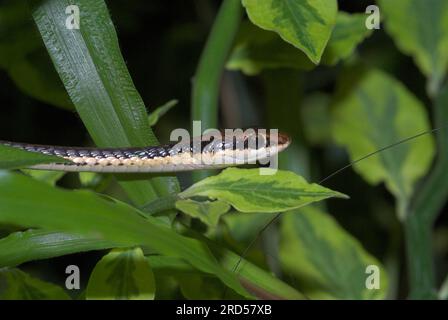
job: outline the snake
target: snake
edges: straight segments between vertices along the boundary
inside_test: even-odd
[[[70,147],[43,145],[13,142],[0,140],[0,145],[16,148],[30,152],[59,157],[61,161],[33,165],[28,167],[30,169],[75,172],[129,173],[175,172],[223,168],[230,166],[244,165],[271,159],[290,145],[291,139],[287,134],[283,133],[272,135],[264,130],[255,129],[234,133],[232,139],[217,139],[216,136],[204,135],[190,139],[186,142],[142,147],[110,148]]]

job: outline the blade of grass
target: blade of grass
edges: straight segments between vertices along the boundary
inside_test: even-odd
[[[119,247],[119,244],[96,237],[89,238],[81,235],[77,235],[66,233],[43,230],[39,229],[35,230],[31,229],[23,232],[16,232],[11,234],[4,238],[0,239],[0,267],[11,267],[19,265],[26,262],[51,258],[80,252],[109,249]]]
[[[240,0],[224,0],[220,8],[204,48],[193,80],[192,97],[192,121],[201,121],[202,129],[217,128],[218,124],[218,102],[221,77],[224,70],[227,58],[230,53],[240,22],[243,10]],[[210,175],[210,172],[205,171],[193,172],[193,177],[196,182]]]
[[[33,16],[49,54],[75,107],[93,140],[99,147],[119,147],[157,145],[158,142],[151,129],[147,120],[147,115],[143,101],[134,86],[120,51],[117,36],[106,6],[103,0],[82,0],[76,1],[80,14],[80,29],[67,29],[66,22],[68,16],[65,12],[67,6],[71,5],[73,1],[63,0],[48,0],[46,1],[32,1]],[[161,178],[149,181],[119,181],[134,203],[141,205],[157,197],[179,189],[177,180],[173,178]]]

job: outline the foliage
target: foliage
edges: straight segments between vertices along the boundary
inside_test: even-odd
[[[446,265],[439,262],[448,249],[446,238],[446,217],[439,217],[448,196],[448,127],[448,86],[444,83],[447,67],[447,6],[443,0],[378,0],[383,25],[377,31],[365,27],[367,1],[344,3],[333,0],[223,0],[219,7],[212,1],[200,1],[195,8],[179,0],[173,1],[183,19],[170,12],[163,2],[84,0],[35,0],[26,2],[10,1],[0,4],[0,68],[8,79],[0,81],[0,100],[11,109],[0,108],[0,138],[40,143],[110,147],[137,147],[156,144],[167,139],[175,127],[189,128],[192,120],[201,120],[203,129],[214,127],[246,127],[256,124],[288,132],[294,143],[279,157],[279,170],[251,168],[228,168],[220,172],[185,173],[177,176],[148,174],[79,174],[28,170],[31,165],[65,160],[0,145],[0,299],[258,299],[329,299],[446,298],[447,276],[435,273]],[[49,263],[65,263],[61,257],[75,254],[80,263],[88,260],[94,270],[84,273],[81,291],[68,291]],[[80,29],[66,28],[66,6],[74,4],[80,8]],[[369,269],[378,271],[377,287],[368,287]],[[438,235],[438,252],[433,251],[433,229]],[[404,263],[408,278],[399,274]],[[351,161],[353,165],[331,174]],[[399,251],[404,246],[406,261]]]
[[[410,92],[399,83],[382,72],[373,70],[362,76],[358,83],[354,84],[352,91],[334,106],[333,135],[335,141],[347,146],[351,159],[355,160],[367,154],[418,133],[429,131],[429,123],[422,105]],[[403,219],[413,191],[415,182],[428,171],[434,154],[432,136],[425,136],[411,144],[403,144],[381,153],[377,156],[355,164],[354,167],[365,180],[372,184],[385,183],[387,187],[397,198],[398,206],[398,212]],[[382,93],[380,97],[376,96],[378,92]]]

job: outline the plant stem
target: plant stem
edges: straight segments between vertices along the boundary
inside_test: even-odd
[[[434,104],[435,127],[440,128],[437,135],[437,146],[438,153],[434,168],[422,187],[417,194],[404,225],[410,288],[410,298],[419,299],[423,299],[436,298],[434,269],[432,243],[432,233],[433,225],[437,216],[444,205],[448,196],[448,152],[448,108],[445,107],[448,102],[448,86],[444,86]]]
[[[202,130],[210,128],[216,128],[218,124],[218,106],[220,82],[227,58],[238,30],[242,14],[241,0],[224,0],[215,19],[213,26],[208,38],[200,59],[193,82],[192,95],[192,120],[200,120],[202,123]],[[193,175],[196,181],[207,176],[207,172],[198,172]]]

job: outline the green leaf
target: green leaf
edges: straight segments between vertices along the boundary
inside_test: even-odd
[[[42,46],[40,39],[33,31],[33,23],[29,20],[30,13],[27,3],[22,1],[8,1],[8,3],[3,3],[0,8],[0,64],[1,68],[6,69],[16,61],[22,59],[23,56],[36,50]]]
[[[304,70],[309,70],[315,67],[315,66],[306,55],[293,46],[285,42],[275,33],[263,30],[255,26],[250,22],[242,24],[233,49],[226,66],[230,70],[240,70],[247,75],[257,75],[264,69],[290,68]],[[322,57],[322,64],[333,65],[340,61],[348,58],[353,52],[359,43],[373,32],[365,27],[365,14],[350,14],[343,12],[339,12],[337,18],[336,24],[330,39]]]
[[[132,249],[114,249],[103,257],[97,264],[92,272],[87,286],[86,295],[86,299],[92,299],[141,300],[153,300],[155,295],[155,282],[153,273],[148,262],[141,249],[137,247]]]
[[[31,230],[22,233],[18,232],[0,240],[0,266],[13,266],[30,261],[50,258],[83,251],[108,249],[113,247],[117,247],[119,244],[93,237],[78,236],[64,233],[44,231],[42,230]],[[258,287],[268,292],[272,295],[286,299],[303,299],[303,296],[290,286],[278,279],[274,277],[268,272],[246,260],[243,258],[235,276],[239,277],[245,284],[252,284],[252,287]],[[170,276],[174,274],[192,274],[211,275],[196,268],[184,259],[177,258],[173,256],[160,256],[152,255],[147,257],[153,270],[159,274]],[[240,256],[216,244],[209,240],[206,240],[208,245],[216,256],[220,257],[220,261],[225,268],[234,272],[234,268],[240,258]]]
[[[385,17],[386,29],[392,37],[401,51],[413,57],[421,71],[429,78],[428,87],[428,92],[434,96],[437,92],[447,71],[448,63],[448,2],[444,0],[397,0],[391,1],[385,0],[380,0],[379,4]]]
[[[57,162],[58,163],[66,163],[71,161],[59,157],[46,155],[34,152],[30,152],[13,147],[6,146],[0,144],[0,169],[14,169],[32,166],[34,165],[41,164]]]
[[[260,29],[251,23],[247,22],[242,24],[233,49],[231,54],[227,61],[226,68],[230,70],[240,70],[247,75],[256,75],[265,69],[288,68],[311,70],[315,65],[300,51],[296,48],[282,40],[277,34]]]
[[[148,120],[150,126],[154,126],[164,114],[165,114],[173,107],[178,104],[178,100],[174,100],[174,99],[167,102],[163,105],[159,107],[155,110],[149,115]]]
[[[214,274],[239,294],[250,297],[231,273],[220,266],[205,244],[196,240],[188,238],[177,233],[156,218],[150,217],[144,218],[142,212],[124,203],[100,197],[89,191],[84,190],[70,191],[53,187],[25,176],[20,175],[9,172],[0,172],[0,223],[6,223],[15,224],[27,227],[37,227],[49,230],[60,231],[116,243],[120,246],[126,245],[128,246],[145,245],[162,254],[184,259],[203,272]]]
[[[165,256],[159,255],[150,255],[146,257],[148,260],[150,265],[156,274],[171,276],[177,274],[183,274],[181,275],[190,274],[200,274],[205,275],[184,260],[180,260],[179,258]]]
[[[321,60],[323,64],[334,65],[341,60],[347,59],[353,52],[358,44],[362,42],[366,37],[371,36],[372,30],[365,27],[366,14],[350,14],[340,11],[337,16],[336,24],[326,49]]]
[[[289,210],[332,197],[347,197],[342,194],[323,187],[316,184],[309,184],[301,177],[291,172],[278,170],[275,174],[269,175],[261,175],[259,169],[246,169],[228,168],[218,175],[207,178],[191,186],[191,187],[179,194],[180,198],[188,198],[196,196],[203,196],[227,202],[241,212],[281,212]]]
[[[19,265],[23,263],[31,261],[51,258],[76,253],[94,250],[101,250],[119,247],[120,244],[105,240],[99,237],[87,237],[73,234],[37,229],[39,230],[29,230],[22,232],[16,232],[12,233],[6,237],[0,239],[0,267],[10,266],[10,267]]]
[[[304,0],[300,1],[292,0],[243,0],[243,4],[247,11],[250,20],[255,24],[264,29],[277,32],[282,38],[282,39],[303,51],[310,59],[313,63],[318,64],[329,39],[336,19],[337,9],[337,2],[334,0]]]
[[[79,179],[83,187],[88,187],[93,186],[97,183],[100,178],[99,174],[91,172],[79,172]]]
[[[103,250],[125,245],[116,242],[105,240],[99,237],[91,237],[41,230],[29,230],[25,232],[16,232],[0,240],[0,267],[7,266],[15,266],[27,262],[35,260],[46,259],[81,252],[93,250]],[[244,283],[253,283],[252,286],[258,286],[276,296],[288,299],[299,299],[304,298],[296,290],[280,280],[274,277],[268,272],[243,259],[236,275],[243,280]],[[171,276],[174,274],[199,274],[212,276],[212,274],[201,271],[186,259],[178,258],[174,256],[168,256],[152,255],[147,257],[152,268],[157,274]],[[219,257],[225,268],[233,272],[233,269],[240,257],[236,254],[208,240],[207,245],[212,248],[214,254]]]
[[[98,238],[73,235],[65,233],[45,231],[43,230],[30,230],[25,232],[20,232],[14,233],[3,239],[0,239],[0,267],[5,266],[15,266],[25,262],[61,256],[78,252],[82,252],[92,250],[102,250],[119,246],[119,244]],[[248,284],[252,283],[252,286],[257,286],[275,296],[287,299],[302,299],[303,297],[294,289],[280,280],[274,277],[268,272],[253,264],[247,260],[243,259],[236,274],[243,282]],[[212,276],[211,274],[202,272],[184,259],[180,259],[173,256],[152,255],[147,257],[151,266],[155,273],[168,276],[179,274],[181,275],[196,274]],[[219,257],[225,268],[234,272],[233,269],[240,258],[238,255],[210,241],[206,244],[212,248],[215,255]]]
[[[281,228],[280,258],[286,274],[294,277],[294,281],[301,290],[311,299],[380,299],[385,298],[387,291],[387,275],[384,269],[378,261],[364,250],[360,243],[342,228],[337,223],[332,217],[313,207],[307,207],[300,210],[288,213],[283,217]],[[366,273],[366,268],[372,265],[377,266],[379,270],[379,289],[366,289],[366,281],[370,273]]]
[[[73,105],[62,83],[50,62],[43,47],[39,50],[31,53],[16,61],[8,67],[9,75],[21,91],[34,98],[49,104],[69,110],[73,109]]]
[[[248,245],[262,228],[268,223],[272,220],[273,216],[269,213],[238,214],[238,212],[231,212],[222,218],[228,228],[228,231],[231,237],[240,244],[244,245]]]
[[[218,223],[221,216],[230,210],[230,206],[228,203],[221,201],[207,201],[201,202],[189,199],[185,200],[178,200],[175,205],[177,209],[188,215],[192,217],[197,218],[207,225],[212,227],[216,227]]]
[[[63,289],[56,285],[36,279],[16,268],[0,268],[0,300],[69,300],[70,298]]]
[[[79,30],[66,28],[65,24],[67,17],[64,10],[71,2],[66,0],[38,1],[33,8],[33,16],[49,54],[64,85],[89,133],[97,145],[101,147],[121,147],[155,145],[159,144],[148,123],[145,107],[141,98],[134,86],[119,48],[117,36],[106,6],[103,0],[78,0],[77,4],[80,10],[80,20],[82,24]],[[177,180],[173,178],[158,178],[150,181],[128,181],[124,178],[121,184],[135,203],[141,205],[161,195],[175,192],[179,190]]]
[[[353,86],[353,90],[343,97],[334,107],[333,120],[333,135],[337,143],[345,146],[348,150],[351,160],[354,161],[370,153],[409,137],[430,130],[429,122],[423,106],[403,85],[383,72],[372,70],[363,75],[359,82]],[[411,142],[402,144],[382,152],[377,155],[354,164],[354,169],[369,183],[373,185],[384,182],[389,190],[397,197],[400,218],[404,216],[409,198],[413,191],[415,182],[427,172],[434,154],[434,143],[431,135],[425,135]]]
[[[49,60],[41,39],[35,29],[35,26],[30,18],[31,13],[26,1],[10,1],[0,6],[0,68],[6,70],[11,78],[20,89],[25,93],[39,100],[62,108],[71,109],[73,106],[58,76]]]
[[[60,180],[65,174],[65,172],[61,171],[36,170],[28,169],[22,169],[21,171],[37,180],[42,181],[54,186],[58,180]]]

